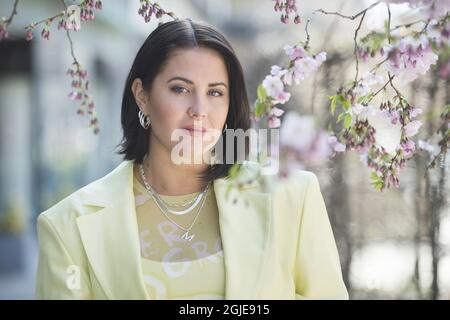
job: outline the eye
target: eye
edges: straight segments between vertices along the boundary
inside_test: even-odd
[[[171,88],[171,90],[177,93],[184,93],[188,92],[188,89],[185,88],[180,86],[175,86]]]
[[[215,97],[219,97],[224,95],[223,94],[221,91],[215,90],[211,90],[209,91],[210,95],[211,95]]]

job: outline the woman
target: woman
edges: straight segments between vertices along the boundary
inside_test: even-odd
[[[261,179],[239,191],[227,192],[230,181],[227,177],[231,164],[218,162],[211,146],[226,140],[225,129],[250,129],[249,108],[242,69],[228,41],[214,28],[187,20],[164,23],[152,32],[138,52],[126,81],[122,104],[122,126],[124,134],[120,152],[126,158],[118,167],[104,177],[82,188],[43,213],[38,217],[38,231],[40,250],[37,280],[37,298],[54,299],[253,299],[349,298],[343,282],[336,245],[316,176],[309,172],[300,170],[281,183],[267,177],[264,185]],[[179,160],[179,153],[174,152],[179,146],[173,138],[175,131],[191,138],[182,148],[184,162]],[[192,163],[192,156],[202,159]],[[220,132],[211,138],[209,132]],[[239,156],[233,153],[233,162]],[[270,191],[262,186],[271,185]]]

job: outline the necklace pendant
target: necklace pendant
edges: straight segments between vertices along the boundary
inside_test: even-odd
[[[193,235],[189,235],[189,231],[186,231],[181,237],[181,239],[185,239],[187,241],[191,241],[194,237],[196,235],[191,234]]]

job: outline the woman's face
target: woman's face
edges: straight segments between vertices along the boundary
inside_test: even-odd
[[[229,82],[227,70],[222,57],[214,50],[202,47],[197,47],[188,49],[177,49],[171,53],[164,67],[154,79],[150,92],[145,92],[139,79],[134,80],[132,88],[137,103],[142,112],[150,117],[151,125],[150,142],[154,147],[154,142],[158,143],[169,151],[180,141],[171,141],[172,134],[178,129],[177,133],[190,138],[192,143],[202,141],[201,150],[195,149],[203,154],[210,150],[219,138],[224,126],[229,108]],[[188,131],[183,127],[193,126],[205,129],[208,132],[194,131]]]

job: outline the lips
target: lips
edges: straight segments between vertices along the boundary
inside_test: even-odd
[[[192,125],[188,125],[190,126],[186,126],[182,128],[190,131],[193,131],[202,132],[202,133],[207,131],[207,129],[206,128]]]

